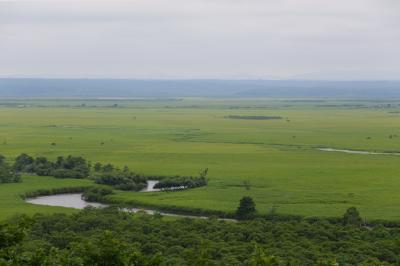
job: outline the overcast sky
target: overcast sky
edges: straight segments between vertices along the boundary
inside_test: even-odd
[[[232,78],[297,79],[400,79],[400,0],[164,0],[104,1],[92,0],[70,1],[0,0],[0,77],[14,76],[35,77],[100,77],[123,78]]]

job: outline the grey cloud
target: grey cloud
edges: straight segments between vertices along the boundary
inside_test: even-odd
[[[398,0],[279,0],[178,0],[94,1],[16,1],[0,2],[0,75],[69,76],[140,77],[235,77],[239,78],[254,77],[310,77],[314,72],[316,77],[338,77],[341,72],[343,77],[354,76],[367,78],[392,77],[400,76],[400,54],[396,47],[400,45]]]

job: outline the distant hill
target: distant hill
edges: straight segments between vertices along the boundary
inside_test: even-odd
[[[400,81],[316,81],[294,80],[139,80],[117,79],[59,79],[15,78],[0,78],[0,98],[112,98],[119,97],[123,98],[144,97],[160,98],[167,97],[284,97],[302,97],[307,98],[311,97],[348,98],[400,98]]]

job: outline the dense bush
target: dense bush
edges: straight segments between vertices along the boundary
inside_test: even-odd
[[[119,169],[109,164],[99,167],[100,164],[96,163],[94,168],[96,172],[92,174],[92,178],[94,179],[96,183],[100,184],[109,185],[121,190],[132,191],[139,191],[146,187],[147,185],[146,177],[137,174],[131,171],[126,167],[122,170]]]
[[[81,157],[77,157],[69,156],[65,158],[61,156],[59,157],[58,157],[55,163],[55,169],[56,171],[52,173],[56,177],[65,177],[72,178],[70,177],[80,178],[84,178],[89,176],[90,168],[85,159]]]
[[[20,217],[0,226],[0,261],[0,265],[258,265],[396,265],[400,259],[400,228],[389,228],[378,226],[370,228],[332,223],[325,219],[293,221],[278,221],[260,220],[241,222],[226,222],[213,219],[183,219],[165,220],[159,216],[123,213],[113,209],[96,210],[89,208],[71,216],[62,214],[48,215],[36,215],[31,219]]]
[[[208,172],[208,168],[205,169],[198,174],[200,175],[196,177],[188,176],[183,176],[165,177],[160,180],[154,187],[154,188],[166,190],[175,189],[182,189],[193,188],[197,187],[206,186],[208,182],[207,178]]]
[[[5,157],[1,155],[0,156],[0,183],[14,183],[21,182],[21,178],[19,174],[10,167],[10,165],[5,161]]]
[[[105,196],[113,194],[113,193],[112,189],[105,187],[92,187],[88,189],[84,191],[84,192],[82,195],[82,199],[86,200],[84,201],[95,202],[103,202]]]

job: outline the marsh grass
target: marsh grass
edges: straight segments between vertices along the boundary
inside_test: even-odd
[[[169,206],[226,212],[234,212],[242,196],[252,196],[260,213],[267,214],[273,206],[276,213],[309,216],[341,216],[349,206],[356,206],[362,215],[368,218],[400,219],[400,157],[388,156],[330,153],[318,151],[315,147],[325,147],[392,152],[400,150],[400,140],[389,136],[400,135],[400,117],[388,112],[399,112],[398,103],[394,99],[389,107],[385,102],[348,100],[319,102],[303,100],[298,101],[258,99],[183,99],[179,101],[141,101],[29,100],[16,100],[8,105],[1,101],[0,116],[0,153],[8,157],[14,157],[23,152],[35,156],[42,155],[53,159],[61,155],[70,155],[82,156],[93,162],[111,163],[122,168],[125,164],[134,171],[150,176],[196,175],[199,169],[209,168],[209,186],[185,191],[165,193],[146,193],[118,192],[111,197],[117,200],[155,206]],[[36,211],[55,211],[61,208],[26,206],[17,195],[24,191],[91,184],[88,180],[73,181],[22,177],[25,181],[20,184],[0,184],[1,197],[0,218],[18,211],[32,213]],[[277,115],[290,118],[290,123],[285,119],[266,122],[255,120],[223,118],[232,114],[232,107],[236,116],[272,116]],[[246,190],[242,180],[249,180],[252,189]],[[119,104],[117,108],[109,108],[115,103]]]

